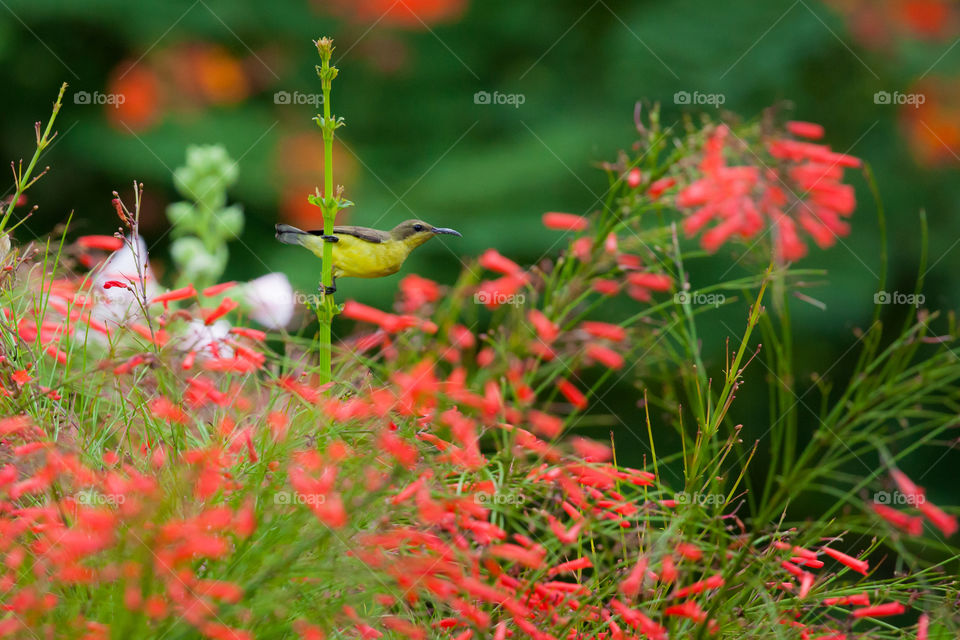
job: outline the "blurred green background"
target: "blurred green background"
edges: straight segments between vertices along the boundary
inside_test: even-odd
[[[71,83],[55,142],[42,161],[53,169],[29,195],[39,211],[18,233],[22,240],[48,233],[74,210],[76,233],[112,233],[117,223],[110,202],[114,188],[128,195],[134,177],[146,184],[143,232],[161,272],[168,242],[165,206],[176,199],[170,172],[182,163],[188,144],[222,143],[239,162],[241,180],[230,196],[246,208],[247,229],[232,245],[229,278],[248,279],[272,270],[284,270],[300,290],[314,291],[320,266],[273,240],[274,221],[319,227],[319,211],[305,204],[306,194],[322,181],[321,140],[311,103],[320,90],[312,38],[331,34],[338,45],[333,111],[347,119],[336,149],[336,176],[356,205],[348,222],[388,228],[411,216],[461,230],[465,239],[430,243],[413,256],[405,270],[452,282],[461,259],[493,246],[519,262],[537,261],[560,237],[539,224],[543,211],[590,212],[604,193],[607,178],[595,167],[635,141],[634,102],[661,103],[666,125],[697,111],[719,114],[714,106],[676,104],[676,92],[723,95],[722,109],[750,118],[771,104],[789,100],[791,117],[825,124],[828,144],[866,160],[874,170],[888,214],[891,290],[911,292],[920,260],[919,212],[926,209],[931,231],[926,307],[953,308],[960,264],[957,167],[960,150],[960,46],[956,4],[937,0],[837,0],[829,4],[810,0],[697,0],[506,2],[499,0],[286,0],[270,3],[205,0],[170,2],[2,0],[0,7],[1,158],[30,157],[33,145],[32,122],[46,118],[60,81]],[[868,324],[881,263],[877,214],[863,176],[851,173],[860,200],[851,235],[830,251],[813,250],[798,266],[828,268],[829,282],[808,292],[827,308],[799,304],[795,316],[803,390],[812,371],[842,375],[855,351],[854,328]],[[349,296],[385,306],[398,280],[350,281]],[[703,341],[717,357],[724,338],[743,327],[742,309],[722,315]],[[739,420],[760,430],[769,422],[762,389],[739,406]],[[605,401],[630,421],[638,421],[635,390],[625,386]],[[477,91],[521,96],[522,104],[478,104]],[[719,258],[694,275],[705,283],[730,264]],[[950,465],[940,463],[923,482],[943,481]],[[898,95],[923,95],[923,104],[895,104]],[[894,320],[903,310],[890,307],[884,315]],[[726,277],[744,274],[741,264]]]

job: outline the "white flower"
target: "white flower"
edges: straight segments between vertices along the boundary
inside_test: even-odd
[[[184,352],[195,351],[201,357],[231,358],[234,354],[233,348],[225,341],[230,337],[231,324],[225,320],[219,320],[209,326],[200,320],[193,320],[185,329],[176,343],[177,348]]]
[[[296,302],[293,288],[288,279],[283,273],[271,273],[248,282],[244,290],[245,301],[252,319],[263,326],[272,329],[284,328],[290,324],[296,307]]]
[[[113,253],[95,273],[91,292],[94,299],[93,318],[102,322],[112,322],[118,324],[126,324],[134,321],[142,315],[143,311],[141,304],[149,302],[158,292],[158,286],[147,261],[147,247],[142,237],[137,236],[135,243],[128,237],[124,246]],[[122,283],[123,286],[115,286],[114,283]]]

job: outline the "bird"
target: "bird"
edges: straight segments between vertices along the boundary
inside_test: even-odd
[[[418,247],[436,235],[450,235],[462,237],[462,233],[450,228],[436,227],[421,220],[413,219],[402,222],[388,232],[361,226],[334,226],[332,235],[327,235],[321,230],[305,231],[286,224],[276,224],[276,237],[281,243],[303,246],[319,257],[323,256],[324,243],[331,243],[333,281],[329,287],[322,287],[325,293],[330,294],[336,292],[336,279],[340,277],[375,278],[392,275],[398,271],[412,250]]]

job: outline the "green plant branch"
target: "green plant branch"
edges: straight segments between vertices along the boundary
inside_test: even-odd
[[[68,85],[63,83],[53,107],[51,116],[44,131],[40,133],[40,121],[36,123],[37,142],[34,154],[25,171],[21,165],[20,170],[14,169],[16,188],[0,223],[0,234],[3,233],[17,203],[23,194],[42,174],[31,180],[31,176],[41,155],[57,135],[53,131],[54,123],[62,105],[62,99]]]

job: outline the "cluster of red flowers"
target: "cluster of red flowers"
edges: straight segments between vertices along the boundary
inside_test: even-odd
[[[821,248],[832,246],[838,237],[848,235],[849,227],[843,219],[854,212],[856,202],[852,186],[841,183],[845,168],[858,168],[861,161],[848,155],[834,152],[827,146],[799,140],[794,137],[818,139],[823,136],[823,128],[812,123],[790,122],[786,129],[796,137],[776,136],[764,140],[765,150],[774,161],[767,165],[759,156],[748,150],[755,162],[733,166],[727,165],[727,153],[733,154],[739,145],[729,145],[730,129],[725,125],[719,125],[707,139],[700,167],[700,176],[682,189],[676,197],[676,206],[687,214],[683,227],[688,236],[710,228],[701,235],[701,245],[708,251],[715,251],[730,238],[736,237],[748,240],[764,235],[767,228],[772,233],[776,254],[783,262],[796,260],[806,255],[806,246],[799,236],[799,229],[806,231]]]

